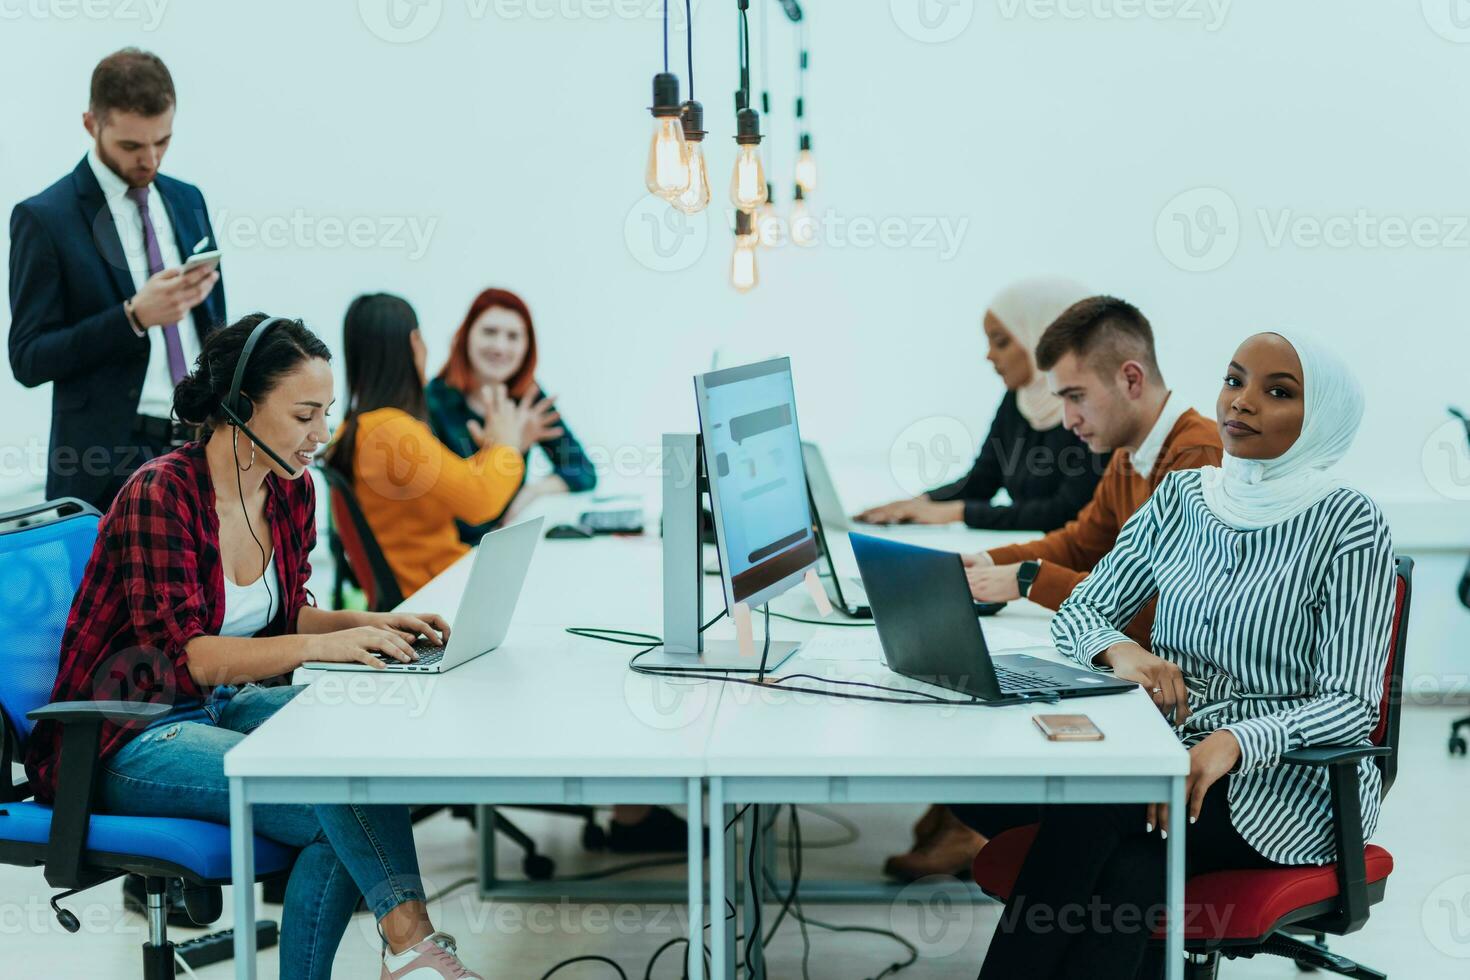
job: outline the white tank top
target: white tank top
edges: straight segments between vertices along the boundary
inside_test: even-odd
[[[236,585],[224,574],[225,606],[224,620],[220,632],[220,636],[241,637],[253,636],[269,624],[281,603],[281,591],[274,559],[268,565],[264,576],[247,586]]]

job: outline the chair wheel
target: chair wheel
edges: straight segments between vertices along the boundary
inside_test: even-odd
[[[60,925],[69,933],[76,934],[80,929],[80,922],[72,912],[66,909],[58,909],[56,917]]]
[[[1467,740],[1463,737],[1457,734],[1451,736],[1448,743],[1448,749],[1451,755],[1465,756],[1467,753]]]
[[[528,854],[523,862],[523,870],[528,879],[535,881],[543,881],[548,880],[554,875],[555,865],[553,860],[543,855],[537,854]]]
[[[590,820],[584,824],[582,835],[582,842],[585,849],[589,851],[601,851],[606,849],[608,844],[607,833],[600,824]]]
[[[1295,963],[1300,972],[1317,972],[1318,969],[1315,965],[1303,960],[1296,960]]]

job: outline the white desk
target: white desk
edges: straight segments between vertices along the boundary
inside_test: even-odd
[[[661,552],[654,517],[640,539],[546,540],[539,546],[505,646],[441,677],[363,673],[302,674],[312,687],[225,757],[231,792],[237,977],[254,980],[252,806],[263,803],[657,803],[687,805],[690,825],[687,891],[690,936],[704,929],[703,794],[708,789],[712,828],[737,802],[1171,801],[1169,908],[1182,908],[1183,782],[1188,759],[1147,699],[1132,695],[1088,700],[1084,708],[1109,735],[1103,743],[1055,744],[1041,739],[1028,719],[1036,708],[978,709],[856,704],[711,681],[668,680],[637,675],[625,669],[631,649],[568,636],[563,627],[582,624],[661,633]],[[466,557],[404,603],[404,608],[453,614],[469,569]],[[935,547],[972,550],[1029,535],[986,535],[957,528],[902,528],[886,533]],[[711,895],[728,894],[733,878],[725,834],[711,834]],[[714,976],[727,978],[735,955],[729,929],[712,928]],[[879,671],[877,662],[802,660],[787,665],[849,675]],[[996,622],[1044,634],[1045,614],[1021,603]],[[567,519],[588,501],[563,498],[536,507],[550,521]],[[810,600],[798,592],[773,604],[776,610],[811,616]],[[773,634],[802,638],[814,628],[773,618]],[[688,975],[703,978],[702,946],[689,944]],[[709,608],[721,608],[718,579],[705,578]],[[711,627],[710,636],[733,636],[728,619]],[[1170,941],[1182,950],[1182,934],[1171,930]],[[656,489],[649,487],[643,502],[657,503]],[[710,903],[723,920],[723,900]]]

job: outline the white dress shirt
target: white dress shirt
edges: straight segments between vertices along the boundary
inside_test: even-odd
[[[1137,449],[1131,455],[1131,462],[1136,472],[1145,479],[1149,478],[1153,465],[1156,463],[1165,441],[1180,418],[1190,407],[1181,399],[1175,400],[1170,392],[1157,420]]]
[[[106,200],[118,233],[135,289],[139,291],[150,277],[141,213],[133,201],[126,196],[128,184],[101,161],[94,148],[88,152],[88,161]],[[168,362],[165,338],[161,329],[148,329],[144,332],[150,343],[149,358],[137,410],[138,414],[169,419],[172,409],[174,386]],[[155,185],[150,185],[148,198],[150,215],[158,242],[164,269],[181,265],[181,253],[167,209]],[[187,320],[177,325],[186,365],[191,369],[200,349],[198,333],[193,323]]]

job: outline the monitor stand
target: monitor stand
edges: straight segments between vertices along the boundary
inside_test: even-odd
[[[753,640],[753,655],[742,653],[736,640],[705,640],[699,629],[704,620],[704,578],[700,529],[701,503],[709,488],[698,434],[667,434],[663,435],[662,522],[664,625],[664,644],[639,658],[638,665],[666,669],[710,670],[754,674],[761,672],[765,637]],[[764,672],[770,673],[791,657],[800,648],[800,642],[772,639],[764,660]]]

